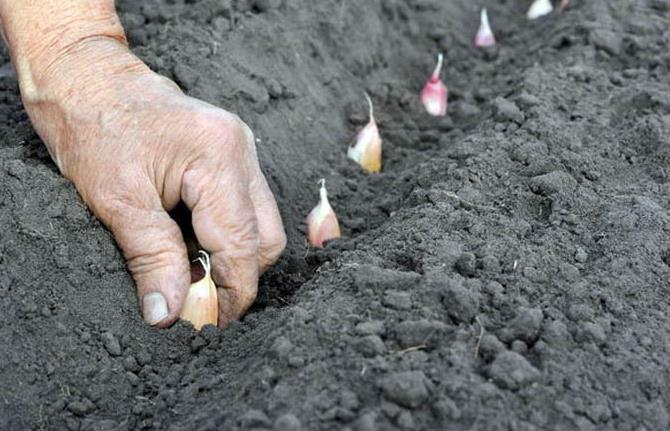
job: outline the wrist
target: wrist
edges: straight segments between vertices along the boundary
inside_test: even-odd
[[[105,85],[115,76],[130,72],[149,72],[147,66],[133,54],[124,43],[114,38],[103,35],[91,35],[68,46],[66,50],[39,58],[28,58],[19,56],[15,61],[23,100],[27,109],[40,104],[62,104],[71,99],[83,99],[103,94]]]
[[[11,0],[0,0],[0,17],[3,33],[16,69],[24,101],[28,102],[39,97],[43,86],[53,79],[59,79],[58,72],[68,74],[69,70],[63,70],[62,64],[67,64],[77,51],[85,50],[89,41],[100,39],[107,39],[123,46],[127,46],[124,32],[114,8],[114,0],[69,0],[65,6],[61,0],[23,0],[19,2]]]

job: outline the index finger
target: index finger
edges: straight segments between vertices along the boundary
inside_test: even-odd
[[[244,171],[233,167],[215,169],[206,163],[185,172],[182,182],[182,199],[192,212],[192,223],[198,241],[202,247],[210,253],[213,277],[219,291],[219,326],[225,326],[232,320],[240,318],[256,298],[259,274],[258,259],[259,236],[256,215],[249,193]]]

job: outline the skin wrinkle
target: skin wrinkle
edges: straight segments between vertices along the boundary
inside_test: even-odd
[[[31,63],[40,64],[37,80],[41,81],[40,77],[51,77],[52,69],[56,68],[58,63],[66,62],[69,57],[89,41],[101,38],[109,38],[127,46],[127,41],[118,18],[109,30],[95,32],[91,30],[72,40],[67,36],[72,35],[72,28],[82,27],[87,28],[97,28],[95,19],[91,18],[87,21],[73,18],[69,20],[64,18],[52,29],[39,29],[35,32],[44,35],[37,43],[29,43],[21,51],[21,55],[13,55],[19,60],[14,62],[20,65]],[[27,95],[34,97],[32,89],[37,87],[35,83],[35,78],[32,73],[23,74],[19,72],[19,80],[21,88],[26,84],[30,90]],[[23,72],[26,68],[22,66],[18,68]],[[11,48],[19,43],[10,43]],[[21,34],[26,32],[18,32]]]
[[[148,251],[142,250],[135,253],[130,253],[124,257],[128,260],[128,266],[131,271],[138,276],[151,271],[162,268],[172,269],[175,259],[172,259],[172,250],[170,244],[160,244]],[[151,230],[149,225],[146,230],[142,235],[152,239],[157,236]],[[177,253],[180,255],[181,258],[181,253]]]
[[[232,258],[245,258],[254,253],[258,245],[258,231],[255,212],[251,211],[243,214],[237,212],[234,224],[225,223],[225,229],[221,226],[207,226],[207,230],[214,232],[221,231],[216,237],[222,238],[223,249],[212,243],[202,243],[202,245],[214,254],[221,253]],[[194,219],[201,218],[209,222],[216,214],[219,220],[225,220],[225,214],[217,214],[217,200],[221,199],[228,202],[235,202],[246,208],[253,208],[249,199],[234,189],[225,190],[220,186],[229,182],[220,179],[200,192],[201,198],[198,205],[194,207]],[[195,224],[196,233],[205,226]],[[254,247],[239,247],[243,244]],[[237,254],[239,250],[246,250],[241,253]]]
[[[65,59],[51,63],[46,71],[48,76],[61,76],[63,80],[56,86],[58,90],[67,92],[64,94],[55,93],[55,97],[59,95],[64,102],[74,99],[86,99],[90,93],[102,95],[108,99],[121,100],[117,94],[109,94],[108,90],[114,90],[107,81],[99,79],[106,76],[112,78],[116,76],[124,76],[128,73],[149,74],[150,70],[136,60],[129,56],[119,56],[119,50],[113,45],[80,46],[76,56],[90,57],[91,61],[87,62],[85,74],[78,74],[68,73],[68,69],[74,67],[70,62],[68,66],[64,65],[71,59]],[[100,64],[105,64],[105,69],[101,68]],[[60,68],[64,68],[64,74]],[[101,41],[96,38],[96,42]],[[85,67],[75,67],[79,69]]]
[[[53,52],[59,52],[59,54],[50,59],[44,66],[42,74],[45,76],[49,76],[52,69],[56,69],[60,63],[66,63],[69,56],[70,56],[76,51],[85,47],[86,43],[92,40],[95,40],[103,38],[109,38],[127,46],[127,42],[124,37],[118,37],[111,35],[92,34],[80,38],[72,42],[64,47],[60,47],[60,43],[54,40],[44,51]]]
[[[184,200],[182,189],[184,175],[174,180],[178,184],[171,193],[171,199],[167,199],[168,196],[165,190],[168,185],[169,180],[166,172],[174,172],[178,161],[174,158],[168,158],[170,152],[166,151],[161,153],[153,162],[153,174],[155,177],[155,183],[160,191],[160,195],[166,209],[171,210],[176,206],[180,198]],[[190,171],[195,162],[194,161],[200,154],[185,154],[181,160],[181,164],[186,167],[183,170],[184,174]],[[157,125],[161,131],[158,137],[152,137],[162,145],[166,145],[175,146],[165,136],[166,131],[159,123]],[[200,134],[190,139],[195,142],[201,142],[206,143],[211,140],[207,138],[211,132],[207,129],[203,128]],[[183,151],[182,146],[178,146],[175,151],[182,153]],[[189,124],[185,124],[182,130],[189,130]]]
[[[209,158],[206,150],[201,159],[189,164],[184,173],[182,185],[185,192],[182,195],[182,200],[192,209],[202,207],[201,200],[206,198],[206,193],[219,183],[220,176],[232,169],[239,168],[239,166],[231,166],[225,163],[225,161],[216,159],[221,155],[215,153]],[[199,134],[194,137],[194,142],[207,142],[212,140],[206,138],[212,133],[207,131],[211,128],[202,128]],[[235,153],[230,155],[232,160],[237,160],[240,155]],[[241,173],[239,177],[246,179],[246,173]],[[217,167],[225,166],[225,170],[218,170]],[[207,148],[211,154],[212,149]],[[210,201],[213,205],[214,198]]]
[[[93,2],[69,0],[67,7],[63,7],[62,1],[48,0],[33,1],[27,0],[15,1],[5,0],[0,3],[0,11],[3,18],[3,28],[10,32],[8,39],[11,48],[17,47],[21,49],[23,55],[29,55],[37,52],[46,53],[59,53],[60,49],[53,51],[61,42],[65,47],[77,39],[92,34],[112,36],[120,40],[125,40],[124,31],[114,9],[114,1],[101,0]],[[28,26],[35,31],[28,32],[20,31]],[[36,13],[45,18],[37,20],[33,19]],[[19,31],[13,31],[16,27]],[[6,17],[12,18],[7,21]]]

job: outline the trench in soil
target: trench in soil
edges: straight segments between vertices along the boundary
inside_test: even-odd
[[[459,141],[467,141],[467,135],[483,127],[495,127],[491,122],[492,109],[488,102],[514,93],[522,83],[520,74],[514,72],[529,67],[544,46],[531,42],[538,33],[552,32],[560,49],[570,47],[570,37],[563,37],[560,26],[541,29],[527,25],[520,17],[518,7],[493,7],[500,34],[504,37],[507,28],[526,27],[506,40],[504,49],[492,49],[473,52],[471,45],[471,29],[460,15],[449,17],[446,21],[438,18],[432,6],[418,11],[416,18],[422,27],[433,27],[435,35],[419,40],[398,16],[398,11],[391,7],[379,20],[388,19],[381,34],[376,36],[387,59],[383,72],[372,70],[368,73],[354,69],[340,70],[337,79],[354,95],[346,106],[347,122],[342,130],[335,131],[327,140],[333,145],[325,160],[314,158],[303,162],[312,170],[326,172],[327,182],[337,213],[343,216],[344,238],[330,245],[325,251],[310,249],[306,243],[299,247],[304,228],[298,227],[299,236],[292,243],[291,257],[302,255],[306,263],[297,268],[284,260],[261,279],[259,298],[250,312],[258,312],[268,306],[282,307],[292,303],[292,296],[303,284],[309,281],[320,266],[337,256],[337,251],[354,249],[359,241],[367,241],[390,215],[407,205],[406,201],[417,185],[416,179],[424,163],[444,156],[444,149]],[[369,175],[362,172],[351,161],[345,160],[346,147],[356,133],[367,121],[367,106],[363,97],[365,90],[375,99],[375,113],[384,141],[384,173]],[[450,90],[449,101],[453,114],[446,118],[434,118],[427,115],[419,102],[418,94],[434,65],[437,53],[446,52],[444,78]],[[337,46],[323,47],[316,45],[312,57],[322,61],[343,56]],[[423,272],[410,255],[389,266],[408,271]],[[308,202],[314,202],[317,196],[316,180],[310,180],[300,188],[307,191],[303,198]],[[453,39],[445,50],[445,40],[438,36],[444,28],[456,23],[461,27],[453,30]],[[464,4],[462,13],[471,21],[474,7]],[[455,158],[456,166],[463,166],[468,160]],[[328,122],[328,118],[311,118],[307,121]],[[299,210],[306,214],[307,205],[303,202]],[[299,223],[301,212],[290,217]],[[468,67],[479,69],[473,77]],[[410,46],[413,55],[406,55]],[[339,31],[346,32],[344,23]]]

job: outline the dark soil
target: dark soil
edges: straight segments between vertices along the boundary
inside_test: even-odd
[[[574,0],[566,13],[527,23],[524,14],[530,1],[485,1],[500,47],[487,51],[475,50],[471,42],[478,23],[479,4],[466,0],[370,0],[355,2],[328,0],[124,0],[118,4],[135,52],[156,70],[173,78],[190,94],[240,114],[257,134],[261,163],[278,198],[290,240],[281,262],[263,278],[260,297],[248,317],[224,331],[208,328],[198,335],[182,322],[169,330],[150,329],[141,322],[133,284],[111,236],[81,203],[73,186],[60,176],[20,106],[16,79],[9,64],[0,68],[0,344],[0,430],[46,429],[93,430],[347,429],[664,430],[670,426],[670,215],[670,0]],[[363,90],[372,94],[385,144],[383,174],[367,175],[346,158],[347,143],[367,116]],[[319,252],[305,247],[303,218],[318,199],[317,179],[325,177],[346,236]],[[438,120],[425,114],[416,98],[440,50],[446,53],[445,81],[450,88],[450,115]]]

